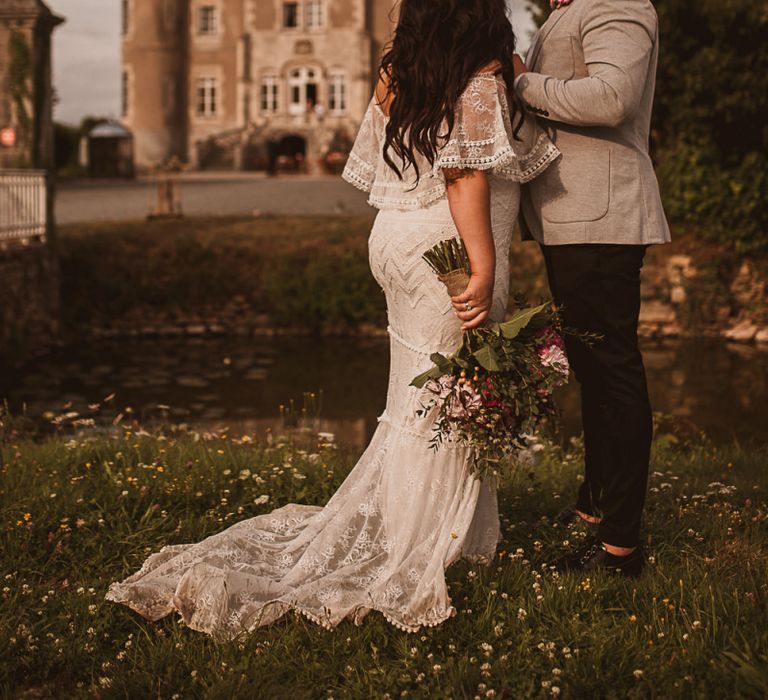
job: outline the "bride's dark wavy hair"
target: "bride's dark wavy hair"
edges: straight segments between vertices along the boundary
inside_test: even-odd
[[[385,129],[384,160],[402,179],[405,168],[410,164],[420,176],[415,154],[420,153],[433,167],[439,145],[451,134],[454,126],[456,105],[472,77],[483,68],[496,61],[507,86],[511,115],[514,125],[519,110],[512,91],[515,76],[512,57],[515,49],[515,36],[508,17],[505,0],[400,0],[399,19],[392,42],[382,59],[380,69],[387,82],[387,95],[382,104],[388,102],[389,119]],[[445,122],[448,131],[441,133],[441,127]],[[396,164],[392,154],[401,162]]]

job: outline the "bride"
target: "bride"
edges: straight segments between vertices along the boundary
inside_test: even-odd
[[[379,210],[369,240],[370,266],[386,295],[391,352],[387,402],[377,430],[359,462],[324,508],[293,504],[238,523],[198,543],[170,545],[149,557],[138,572],[109,588],[107,599],[127,605],[152,620],[177,610],[189,627],[225,639],[272,622],[291,609],[330,629],[348,617],[357,622],[373,609],[407,632],[438,624],[454,614],[443,571],[460,557],[486,560],[493,557],[500,532],[495,485],[478,481],[470,474],[468,448],[450,443],[434,453],[429,446],[434,415],[418,417],[419,391],[409,385],[413,377],[431,366],[429,354],[454,350],[464,330],[504,315],[508,298],[508,252],[520,200],[520,184],[539,175],[559,153],[510,97],[514,78],[513,57],[515,39],[503,0],[402,0],[395,37],[381,64],[380,78],[342,177],[370,194],[370,203]],[[437,242],[459,235],[465,242],[473,272],[466,292],[452,299],[421,256]]]

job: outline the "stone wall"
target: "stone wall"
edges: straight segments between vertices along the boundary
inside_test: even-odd
[[[28,245],[0,250],[0,357],[0,361],[17,365],[49,349],[59,336],[59,272],[56,256],[48,245]]]
[[[643,302],[640,318],[640,334],[652,337],[720,337],[728,341],[742,343],[755,342],[762,346],[768,346],[768,260],[741,257],[724,247],[713,244],[706,244],[689,237],[683,237],[670,245],[652,247],[649,251],[643,271]]]

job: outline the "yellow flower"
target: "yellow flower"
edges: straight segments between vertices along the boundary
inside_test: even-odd
[[[637,619],[636,615],[633,614],[629,616],[629,620],[632,622],[636,622],[637,620]]]
[[[29,521],[31,518],[31,513],[28,512],[23,515],[24,522],[25,521]]]

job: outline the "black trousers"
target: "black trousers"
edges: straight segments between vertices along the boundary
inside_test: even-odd
[[[600,334],[603,338],[590,345],[572,336],[566,337],[566,349],[572,368],[581,388],[586,474],[578,494],[576,508],[582,512],[603,518],[596,535],[605,543],[620,547],[633,547],[638,544],[641,519],[646,495],[652,432],[652,417],[642,356],[638,346],[637,328],[640,305],[640,274],[646,246],[603,244],[575,244],[559,246],[542,246],[551,290],[556,301],[561,306],[565,325],[576,330]]]

